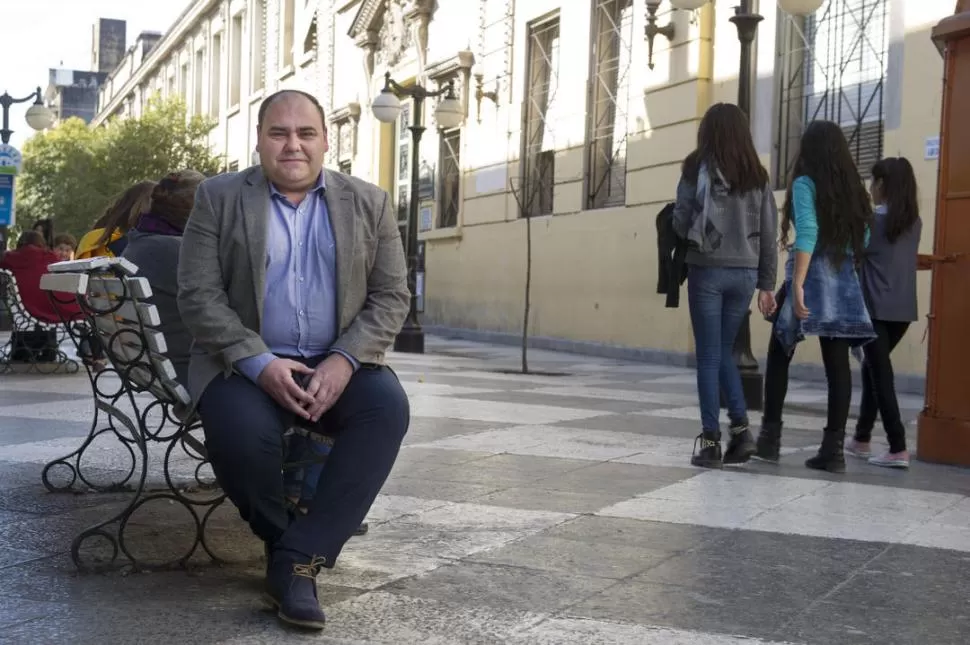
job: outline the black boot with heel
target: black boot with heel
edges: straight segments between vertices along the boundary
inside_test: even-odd
[[[836,430],[825,428],[821,445],[816,456],[808,459],[805,464],[808,468],[840,474],[846,471],[843,448],[845,433],[844,429]]]
[[[768,422],[763,419],[761,430],[757,439],[754,457],[761,460],[773,463],[777,463],[780,458],[780,445],[783,423],[781,422]]]

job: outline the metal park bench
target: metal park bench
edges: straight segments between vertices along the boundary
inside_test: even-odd
[[[12,326],[10,338],[0,349],[0,373],[14,371],[19,365],[27,372],[36,372],[42,374],[52,374],[60,372],[71,374],[79,372],[79,363],[70,357],[61,349],[61,344],[68,339],[70,323],[56,324],[40,321],[28,312],[20,295],[16,279],[12,273],[6,270],[0,269],[0,299],[10,318]]]
[[[52,264],[40,284],[45,291],[72,293],[91,327],[99,336],[110,366],[100,372],[88,369],[95,406],[94,417],[89,434],[76,450],[45,465],[42,476],[45,486],[54,493],[72,490],[79,481],[98,492],[134,492],[119,512],[80,533],[72,542],[71,555],[78,568],[86,568],[81,549],[84,542],[94,537],[107,540],[112,549],[109,561],[96,563],[96,568],[113,567],[121,553],[135,568],[162,568],[185,565],[200,547],[213,560],[220,561],[206,540],[206,529],[213,512],[226,500],[212,476],[206,476],[207,456],[199,419],[191,410],[190,394],[177,382],[175,369],[166,355],[167,348],[156,307],[148,301],[153,293],[147,279],[136,277],[137,267],[123,258],[97,258]],[[178,505],[191,513],[195,536],[187,551],[167,562],[147,564],[134,556],[125,538],[133,514],[144,504],[159,500]],[[106,484],[94,484],[92,478],[85,476],[83,460],[97,438],[104,436],[123,444],[131,458],[131,465]],[[164,485],[149,486],[149,465],[160,459]],[[67,469],[68,483],[57,485],[51,478],[56,469]],[[181,460],[189,462],[190,480],[183,474],[181,482],[176,475]],[[72,338],[79,347],[85,338],[70,327]],[[115,465],[98,464],[98,468],[118,472]],[[313,433],[313,440],[327,440]],[[294,468],[304,464],[286,464]]]

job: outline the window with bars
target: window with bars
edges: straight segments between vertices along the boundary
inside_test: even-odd
[[[779,105],[776,138],[775,176],[778,187],[787,185],[804,128],[815,119],[836,122],[842,127],[859,170],[865,178],[873,164],[882,157],[884,129],[884,90],[888,52],[888,0],[827,0],[813,16],[798,18],[779,12],[778,48],[779,56],[776,68],[780,72]]]
[[[558,86],[558,73],[560,38],[559,16],[555,15],[529,24],[527,28],[525,95],[523,110],[521,180],[519,191],[520,215],[528,217],[551,214],[553,210],[555,163],[555,148],[553,127],[553,116]]]
[[[457,128],[446,132],[439,133],[439,184],[437,228],[449,228],[457,226],[460,207],[460,194],[461,172],[460,158],[461,136],[461,129]]]
[[[586,207],[592,209],[624,205],[626,194],[626,151],[630,94],[630,77],[633,36],[633,0],[593,0],[590,52],[590,74],[588,84],[587,129],[586,152],[587,156]]]

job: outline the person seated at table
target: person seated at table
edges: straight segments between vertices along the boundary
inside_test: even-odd
[[[62,316],[67,320],[79,318],[81,314],[79,307],[70,294],[59,293],[54,297],[59,301],[56,305],[40,285],[41,277],[46,274],[48,265],[61,261],[58,255],[48,248],[41,232],[30,230],[21,234],[16,249],[5,253],[0,263],[0,269],[10,270],[16,280],[20,297],[27,312],[39,321],[47,323],[62,323]]]
[[[147,180],[139,182],[128,189],[109,206],[104,213],[95,223],[92,230],[82,236],[77,245],[76,259],[87,259],[95,257],[118,257],[122,255],[127,241],[126,235],[133,220],[149,210],[151,194],[157,182]]]
[[[138,214],[127,233],[127,245],[121,255],[138,266],[138,276],[148,279],[153,295],[148,301],[156,305],[161,323],[158,329],[164,334],[168,350],[166,354],[174,366],[178,382],[187,388],[188,368],[192,337],[183,323],[177,305],[177,272],[183,232],[194,202],[196,189],[205,176],[189,168],[168,174],[157,183],[150,194],[150,205],[147,212]]]
[[[77,240],[72,235],[64,233],[55,236],[53,250],[55,254],[59,257],[60,261],[69,261],[74,259],[75,251],[77,244]]]
[[[60,261],[59,257],[47,247],[42,233],[35,230],[24,231],[19,238],[16,249],[5,253],[0,261],[0,268],[10,271],[15,279],[20,298],[27,313],[40,322],[57,324],[80,318],[82,314],[79,306],[71,294],[57,293],[52,297],[40,287],[41,277],[46,274],[48,265]],[[57,360],[57,337],[55,332],[38,328],[33,330],[15,330],[12,359],[20,361],[53,362]]]

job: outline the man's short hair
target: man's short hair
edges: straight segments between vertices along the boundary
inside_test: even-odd
[[[276,92],[265,98],[261,103],[258,110],[257,123],[257,129],[261,128],[267,111],[272,104],[278,99],[287,94],[296,94],[304,97],[312,103],[317,110],[320,116],[324,131],[326,131],[326,120],[323,107],[317,98],[311,94],[298,89],[285,89]]]

